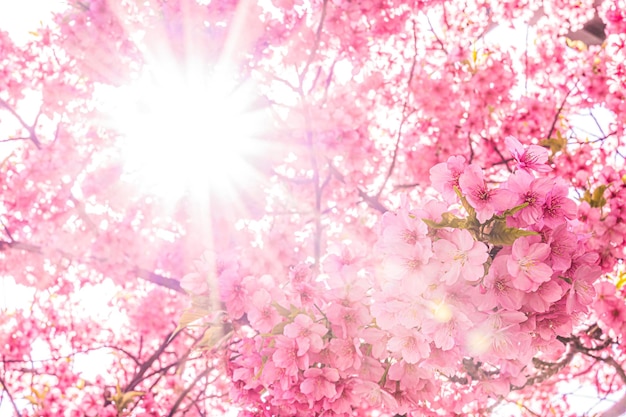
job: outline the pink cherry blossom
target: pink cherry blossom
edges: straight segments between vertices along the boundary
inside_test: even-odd
[[[508,258],[505,256],[498,256],[493,260],[488,273],[483,280],[483,284],[486,290],[479,307],[483,310],[491,309],[499,305],[508,310],[519,310],[522,306],[524,296],[524,292],[516,288],[513,284],[513,278],[509,273],[507,267],[507,262]]]
[[[558,283],[554,281],[548,281],[541,284],[535,292],[526,293],[524,300],[525,303],[528,307],[536,312],[544,312],[548,311],[551,305],[561,299],[564,291]]]
[[[533,170],[539,172],[548,172],[553,169],[547,164],[549,155],[547,149],[543,147],[535,145],[529,145],[528,147],[524,147],[516,138],[510,136],[505,138],[505,143],[507,147],[512,154],[517,163],[517,167],[521,170]]]
[[[514,277],[513,284],[515,287],[523,291],[536,291],[542,283],[550,280],[553,272],[551,268],[543,261],[547,259],[550,253],[550,246],[544,243],[533,243],[532,237],[521,237],[516,240],[512,247],[512,253],[507,262],[507,271]]]
[[[316,353],[322,350],[324,346],[324,342],[321,338],[329,331],[324,325],[314,322],[309,315],[299,314],[294,319],[292,323],[286,325],[283,330],[284,335],[295,340],[298,347],[298,356],[302,356],[309,352]]]
[[[535,179],[531,174],[523,170],[519,170],[507,180],[507,188],[516,195],[517,200],[515,203],[516,206],[526,203],[527,205],[516,214],[515,218],[521,220],[524,226],[535,224],[540,220],[543,214],[543,207],[547,193],[552,189],[552,182],[546,178],[539,178]]]
[[[566,185],[558,182],[546,196],[545,202],[543,206],[543,222],[549,227],[553,228],[564,222],[563,219],[574,219],[576,215],[576,205],[568,196],[568,190]]]
[[[601,274],[601,270],[600,267],[584,265],[576,269],[571,279],[571,287],[568,294],[566,306],[566,311],[571,314],[575,309],[579,311],[584,311],[585,307],[591,304],[596,294],[593,284]]]
[[[455,229],[443,238],[438,240],[433,243],[433,252],[442,264],[441,268],[443,273],[442,280],[446,283],[450,285],[454,284],[459,277],[469,281],[478,281],[484,274],[484,264],[487,260],[488,256],[486,245],[481,242],[476,242],[467,230],[459,229]]]
[[[481,168],[475,164],[469,164],[459,178],[459,184],[470,205],[476,210],[476,217],[482,224],[497,213],[513,207],[514,201],[514,196],[510,191],[503,189],[494,189],[487,186],[484,175]]]
[[[415,329],[407,329],[398,325],[392,332],[393,336],[388,340],[387,347],[390,352],[399,354],[399,356],[409,364],[415,364],[421,359],[426,358],[430,351],[430,347],[424,336],[420,332]]]
[[[459,187],[459,177],[463,172],[467,164],[465,158],[461,156],[450,156],[446,162],[435,165],[430,170],[430,179],[433,187],[442,194],[442,195],[447,202],[451,203],[457,200],[457,196],[454,187]]]
[[[270,332],[282,319],[276,308],[272,304],[273,301],[270,294],[265,289],[260,289],[254,293],[251,299],[251,305],[247,312],[247,315],[250,322],[255,328],[261,332]]]
[[[310,368],[304,371],[304,380],[300,385],[301,392],[309,397],[309,405],[312,406],[313,401],[318,401],[324,398],[332,399],[337,395],[336,384],[335,384],[339,379],[339,374],[336,368]]]

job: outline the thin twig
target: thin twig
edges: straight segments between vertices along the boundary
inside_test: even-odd
[[[177,410],[184,399],[198,382],[209,374],[212,368],[206,368],[202,373],[198,374],[189,386],[180,394],[169,413],[167,417],[172,417]]]
[[[409,115],[406,111],[408,107],[409,100],[411,96],[411,85],[417,61],[417,45],[418,43],[416,27],[416,23],[414,20],[413,23],[414,54],[407,84],[407,93],[403,104],[402,113],[402,117],[399,125],[391,163],[384,181],[376,195],[377,200],[380,197],[384,189],[392,174],[396,164],[399,151],[399,147],[402,136],[403,127],[407,120]]]
[[[7,385],[2,377],[0,375],[0,383],[3,387],[3,391],[7,394],[7,396],[15,411],[17,416],[20,416],[21,414],[13,397],[10,391],[9,390]]]
[[[377,198],[369,195],[364,191],[357,186],[357,191],[362,200],[366,203],[372,208],[382,213],[389,211]],[[336,179],[343,183],[345,182],[345,178],[339,171],[332,163],[328,162],[330,172]]]
[[[561,103],[554,117],[552,124],[546,137],[548,139],[550,139],[554,131],[557,122],[559,117],[570,94],[577,88],[577,84],[575,84],[566,94]]]
[[[425,16],[430,29],[434,36],[437,42],[441,47],[441,48],[447,55],[447,51],[443,42],[439,37],[436,32],[433,26],[427,13],[424,13]]]
[[[29,134],[29,138],[35,145],[39,149],[41,149],[41,144],[35,132],[34,127],[27,124],[23,119],[7,102],[0,98],[0,105],[6,109],[16,118],[23,128],[27,130]]]
[[[322,9],[320,20],[316,32],[315,39],[313,48],[304,66],[302,71],[299,76],[301,85],[302,84],[310,66],[314,59],[320,44],[323,26],[327,11],[327,6],[328,0],[323,0]]]
[[[129,392],[133,390],[143,379],[145,373],[152,365],[161,355],[170,343],[177,337],[180,332],[167,334],[163,342],[155,352],[150,357],[147,361],[142,364],[140,368],[131,381],[124,389],[123,392]]]
[[[139,267],[129,268],[133,270],[137,277],[183,294],[185,293],[180,284],[179,280],[173,278],[169,278],[148,270]],[[0,251],[3,251],[7,249],[24,250],[24,251],[41,255],[43,254],[43,249],[41,246],[19,241],[12,240],[10,241],[0,241]],[[57,249],[53,249],[57,252],[69,260],[76,259],[73,255],[65,251]],[[91,260],[101,263],[109,262],[106,258],[98,258],[92,257]],[[9,238],[12,239],[12,238],[9,234]]]

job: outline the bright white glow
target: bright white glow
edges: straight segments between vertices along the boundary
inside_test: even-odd
[[[165,197],[179,197],[187,191],[196,194],[208,191],[226,191],[235,184],[242,183],[254,173],[248,159],[259,153],[258,136],[264,127],[261,112],[250,111],[252,95],[246,85],[238,84],[224,74],[214,74],[209,78],[191,77],[174,70],[161,70],[147,72],[131,86],[116,88],[103,96],[103,102],[111,108],[104,110],[113,116],[113,127],[123,135],[122,151],[125,162],[125,172],[132,181]]]
[[[68,0],[22,0],[18,1],[0,1],[0,29],[8,32],[15,43],[23,44],[30,40],[36,39],[36,31],[39,27],[49,24],[51,20],[53,12],[59,12],[68,7]]]

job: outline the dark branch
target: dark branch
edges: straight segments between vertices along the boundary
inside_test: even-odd
[[[17,416],[21,415],[16,403],[3,378],[0,375],[0,383],[2,386],[3,390],[7,395],[7,396],[15,411]]]
[[[35,132],[34,127],[27,124],[22,118],[7,102],[0,98],[0,106],[3,107],[11,113],[19,122],[22,126],[29,134],[29,138],[35,145],[39,149],[41,149],[41,144]]]
[[[183,294],[187,293],[182,288],[179,281],[175,279],[166,277],[151,271],[139,267],[135,267],[133,270],[137,277]],[[9,241],[0,241],[0,252],[9,249],[21,250],[40,255],[44,254],[41,246],[28,243],[13,240]],[[67,252],[57,249],[56,251],[66,258],[69,259],[74,259],[73,255]],[[93,258],[91,260],[101,263],[107,262],[107,259]],[[8,231],[5,226],[5,230],[8,234]],[[9,233],[9,238],[12,239],[12,237]]]
[[[554,117],[552,124],[546,137],[548,139],[550,139],[555,130],[556,124],[569,96],[577,87],[575,84],[566,94],[561,103]]]
[[[403,104],[402,113],[402,117],[399,125],[391,163],[384,181],[376,195],[378,199],[382,193],[394,170],[397,160],[397,156],[398,156],[403,127],[407,120],[409,115],[407,111],[408,106],[411,95],[411,85],[417,61],[417,46],[418,42],[416,24],[413,20],[413,29],[414,51],[413,59],[407,83],[407,93]]]

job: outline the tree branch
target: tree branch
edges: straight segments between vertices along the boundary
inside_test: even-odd
[[[552,124],[546,137],[549,140],[554,132],[555,127],[559,117],[570,94],[577,88],[577,84],[575,84],[566,94],[561,103],[554,117]]]
[[[137,276],[139,278],[167,288],[183,294],[187,293],[180,286],[179,280],[172,278],[165,277],[154,272],[138,267],[130,268]],[[10,241],[0,241],[0,251],[3,251],[7,249],[24,250],[24,251],[41,255],[43,254],[43,247],[29,243],[12,240]],[[69,253],[58,249],[53,249],[64,257],[71,260],[76,258]],[[100,263],[104,263],[108,261],[107,259],[99,258],[94,258],[90,259]],[[5,225],[5,230],[8,234],[8,230]],[[12,237],[9,233],[9,238],[12,239]]]
[[[180,332],[171,333],[166,336],[163,342],[159,347],[150,357],[147,361],[142,364],[140,368],[131,381],[124,389],[123,392],[127,392],[131,391],[143,380],[143,376],[150,367],[161,355],[170,343],[177,337]]]
[[[417,39],[416,24],[413,20],[413,29],[414,51],[413,59],[407,83],[407,93],[403,104],[402,113],[402,117],[399,125],[395,144],[391,163],[384,181],[376,195],[377,200],[379,198],[392,174],[396,164],[399,151],[399,147],[402,136],[402,129],[408,118],[407,110],[409,101],[411,94],[411,85],[417,61],[417,45],[418,41]]]
[[[198,382],[203,378],[207,376],[212,369],[213,368],[206,368],[202,373],[198,374],[188,387],[180,394],[169,413],[167,417],[173,417],[174,413],[177,411],[181,404],[184,399]]]
[[[0,98],[0,105],[10,112],[18,121],[22,126],[29,134],[29,138],[35,145],[39,149],[41,149],[41,144],[36,134],[33,126],[29,126],[23,119],[7,102]]]
[[[299,76],[300,84],[303,84],[304,78],[307,74],[308,70],[314,59],[320,44],[322,31],[327,11],[327,6],[328,0],[323,0],[322,9],[320,20],[316,32],[315,39],[313,48],[304,66],[302,71]]]
[[[372,208],[382,213],[389,211],[377,198],[369,195],[364,191],[358,187],[356,187],[359,195],[365,203],[366,203]],[[331,174],[341,182],[344,183],[345,181],[344,177],[335,166],[330,163],[330,160],[328,163]]]
[[[3,390],[6,394],[16,413],[16,416],[20,416],[21,414],[14,399],[7,386],[3,378],[0,375],[0,385],[2,385]]]

